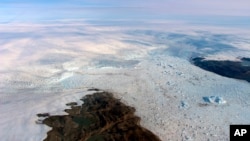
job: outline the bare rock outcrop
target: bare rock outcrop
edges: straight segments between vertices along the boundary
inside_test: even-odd
[[[56,116],[50,116],[46,118],[43,123],[53,128],[47,134],[47,138],[43,141],[134,141],[160,141],[160,139],[150,131],[140,125],[140,118],[134,115],[135,108],[128,106],[123,103],[118,99],[114,98],[112,94],[107,92],[97,92],[93,94],[86,96],[82,99],[84,103],[80,106],[71,106],[71,109],[64,110],[70,115]]]

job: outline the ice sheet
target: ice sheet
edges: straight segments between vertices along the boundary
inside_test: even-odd
[[[249,36],[246,31],[234,29],[203,27],[165,25],[144,27],[139,26],[129,27],[87,26],[83,24],[66,24],[63,31],[58,27],[62,25],[17,25],[0,27],[1,32],[8,32],[8,38],[1,38],[0,57],[1,62],[0,73],[0,136],[2,141],[39,141],[45,138],[48,127],[34,122],[38,120],[36,114],[46,112],[53,114],[66,114],[62,111],[66,108],[66,103],[77,101],[83,96],[87,94],[86,88],[93,87],[113,92],[118,97],[126,103],[136,108],[136,114],[142,118],[142,124],[155,133],[163,140],[228,140],[229,124],[249,124],[250,114],[250,84],[244,81],[227,78],[202,70],[192,65],[187,59],[193,55],[204,55],[208,58],[219,57],[229,59],[234,59],[239,56],[249,56]],[[208,104],[204,103],[203,97],[214,96],[222,97],[227,103],[219,105]],[[212,45],[223,45],[227,48],[221,48]],[[207,45],[201,48],[201,41]],[[232,56],[232,49],[237,56]]]

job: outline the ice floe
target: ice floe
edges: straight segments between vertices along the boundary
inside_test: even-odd
[[[207,103],[218,104],[219,105],[228,103],[221,97],[219,96],[205,96],[204,98],[203,96],[203,101]]]

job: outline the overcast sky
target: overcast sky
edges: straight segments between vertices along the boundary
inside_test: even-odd
[[[64,19],[75,19],[79,18],[84,19],[140,19],[148,19],[157,18],[166,19],[185,15],[186,16],[246,16],[250,17],[250,0],[123,0],[125,1],[119,0],[1,0],[0,5],[0,22],[23,21],[37,21],[41,20]]]

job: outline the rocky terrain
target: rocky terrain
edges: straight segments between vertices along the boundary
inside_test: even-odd
[[[38,116],[49,116],[43,120],[43,123],[53,128],[47,134],[47,138],[43,141],[130,141],[134,140],[147,141],[160,141],[160,139],[150,131],[140,125],[140,118],[135,115],[134,116],[135,108],[127,106],[118,99],[114,98],[112,94],[107,92],[97,92],[91,95],[87,95],[81,99],[84,103],[80,106],[75,106],[75,103],[66,104],[72,108],[64,110],[69,114],[67,115],[59,115],[51,116],[46,113],[42,114],[38,114]]]
[[[226,77],[239,79],[248,81],[249,83],[250,81],[250,64],[249,66],[250,59],[248,58],[241,58],[241,60],[240,61],[236,61],[222,60],[224,61],[218,60],[203,60],[206,58],[196,57],[198,58],[193,58],[192,60],[194,64],[195,65],[205,70],[210,71],[215,73]]]

